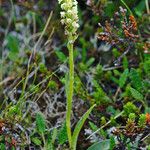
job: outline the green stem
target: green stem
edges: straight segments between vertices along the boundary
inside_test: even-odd
[[[71,134],[71,117],[72,105],[73,93],[74,77],[74,67],[73,52],[73,45],[72,43],[68,43],[69,57],[69,82],[67,94],[67,108],[66,112],[67,110],[66,115],[66,124],[68,137],[70,148],[72,147]]]
[[[146,10],[147,8],[147,14],[150,14],[150,11],[149,4],[148,0],[145,0]]]

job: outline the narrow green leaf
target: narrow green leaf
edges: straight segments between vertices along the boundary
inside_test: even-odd
[[[86,62],[86,66],[89,67],[94,63],[95,59],[96,58],[91,57],[93,58],[91,58]]]
[[[19,51],[19,43],[18,39],[14,36],[10,34],[7,36],[7,42],[8,40],[7,46],[9,49],[9,50],[14,52],[15,54],[15,52],[18,53]]]
[[[34,136],[31,140],[35,145],[39,145],[38,146],[42,144],[41,140],[39,138],[35,137]]]
[[[61,62],[65,62],[67,59],[67,58],[63,52],[56,50],[55,52],[57,56]]]
[[[99,128],[93,123],[89,121],[89,124],[92,130],[95,131]]]
[[[129,72],[128,68],[127,70],[126,68],[123,73],[121,75],[119,81],[119,85],[121,88],[125,85]]]
[[[47,138],[46,149],[47,150],[54,150],[54,148],[52,139],[53,133],[52,134],[48,134]]]
[[[109,150],[113,150],[116,144],[115,143],[115,137],[114,136],[110,136],[110,146]]]
[[[123,68],[126,69],[127,69],[129,64],[128,61],[127,57],[125,57],[127,56],[123,57]]]
[[[37,113],[36,118],[36,122],[37,130],[40,134],[45,132],[46,128],[46,122],[43,114],[41,113]]]
[[[133,67],[130,72],[130,75],[131,83],[135,89],[137,89],[139,92],[142,88],[142,81],[140,77],[140,76],[136,70],[137,69],[133,69]]]
[[[132,97],[136,99],[137,100],[142,101],[143,99],[143,95],[135,89],[131,87],[130,86],[130,90]]]
[[[119,84],[119,80],[113,76],[110,77],[113,82],[117,84]]]
[[[10,60],[11,59],[12,61],[16,61],[16,58],[18,58],[19,48],[19,43],[18,39],[14,36],[10,34],[7,36],[7,43],[8,41],[7,46],[8,47],[10,51],[8,56]]]
[[[59,144],[63,144],[67,141],[68,137],[67,136],[67,132],[66,123],[64,124],[63,125],[59,131],[58,136],[58,138]]]
[[[0,144],[0,149],[2,150],[6,150],[6,148],[5,144],[1,143]]]
[[[56,143],[55,142],[57,135],[57,131],[58,133],[57,128],[54,128],[52,134],[52,143]]]
[[[94,106],[91,106],[89,110],[84,114],[78,122],[76,126],[75,127],[72,138],[72,146],[73,150],[76,150],[76,146],[79,133],[80,133],[81,129],[84,124],[86,120],[89,116],[89,115],[93,109],[96,105],[92,105]]]
[[[134,10],[137,16],[142,17],[142,15],[144,12],[145,9],[146,11],[145,1],[143,0],[141,0],[138,5],[134,8]]]

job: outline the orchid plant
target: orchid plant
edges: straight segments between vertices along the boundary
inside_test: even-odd
[[[66,94],[67,98],[66,115],[66,123],[68,139],[70,147],[71,150],[75,150],[76,149],[77,139],[80,131],[85,121],[88,117],[95,105],[92,106],[83,116],[79,121],[76,126],[72,136],[71,129],[71,119],[72,105],[74,89],[74,62],[73,47],[74,43],[78,36],[77,33],[78,27],[79,29],[79,24],[77,4],[78,4],[76,0],[58,0],[62,10],[60,13],[61,17],[61,22],[65,27],[65,35],[66,35],[68,40],[67,45],[67,46],[69,53],[69,83],[66,82]]]

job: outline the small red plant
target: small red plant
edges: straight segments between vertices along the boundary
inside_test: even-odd
[[[146,113],[146,123],[150,125],[150,114],[148,113]]]

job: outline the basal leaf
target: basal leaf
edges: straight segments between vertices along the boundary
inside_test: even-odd
[[[81,129],[83,126],[86,120],[89,116],[89,115],[93,109],[96,105],[94,105],[91,107],[90,108],[81,118],[78,122],[76,126],[75,127],[72,138],[72,144],[73,150],[76,150],[76,146],[79,133],[80,133]]]
[[[109,150],[110,146],[110,140],[103,140],[105,141],[101,141],[94,144],[90,147],[86,150]]]

